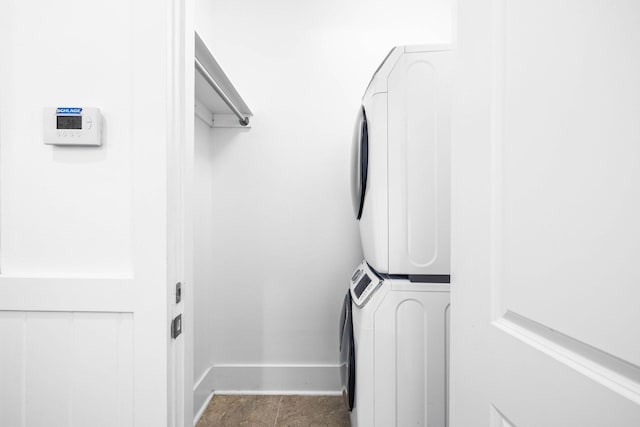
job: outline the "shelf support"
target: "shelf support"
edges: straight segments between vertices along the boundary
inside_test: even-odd
[[[249,123],[249,116],[244,115],[235,105],[224,91],[197,58],[195,58],[195,66],[196,70],[200,73],[205,80],[214,90],[220,97],[223,101],[232,111],[239,120],[240,126],[247,126]]]

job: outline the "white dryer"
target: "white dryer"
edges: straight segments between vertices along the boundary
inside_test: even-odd
[[[417,283],[401,278],[379,275],[364,262],[355,271],[343,308],[341,335],[343,394],[350,413],[352,427],[446,426],[448,407],[447,394],[448,372],[449,285],[437,283]]]
[[[376,71],[364,95],[355,128],[353,141],[352,190],[354,211],[359,223],[362,247],[366,261],[378,272],[406,275],[413,281],[448,282],[450,271],[450,117],[452,52],[447,44],[394,47]]]

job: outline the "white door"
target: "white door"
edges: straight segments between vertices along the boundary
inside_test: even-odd
[[[0,1],[0,256],[0,427],[26,427],[154,427],[190,425],[189,394],[180,394],[186,374],[170,370],[184,358],[186,340],[172,342],[168,328],[174,314],[188,313],[188,307],[176,308],[171,302],[175,281],[186,280],[189,284],[187,207],[178,210],[188,196],[180,194],[180,160],[174,153],[189,144],[184,122],[188,110],[184,98],[185,77],[174,69],[185,65],[178,44],[183,37],[180,11],[184,0],[115,0],[108,2],[68,1],[65,5],[41,0]],[[102,147],[53,147],[42,142],[42,110],[54,106],[101,107],[103,118]],[[187,407],[189,423],[181,423],[182,406]]]
[[[509,426],[528,427],[640,426],[640,2],[592,0],[554,1],[460,0],[458,7],[458,73],[453,142],[451,341],[451,425],[455,427]]]

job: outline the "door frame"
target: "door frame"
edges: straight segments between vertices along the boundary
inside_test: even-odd
[[[167,308],[169,320],[181,316],[182,334],[169,342],[168,355],[168,427],[185,427],[193,425],[193,350],[194,312],[193,236],[194,230],[193,215],[194,167],[194,42],[194,0],[171,0],[169,15],[169,34],[167,48],[170,61],[168,72],[170,77],[167,82],[167,92],[170,98],[170,108],[168,114],[168,156],[167,160],[168,176],[168,257],[169,261],[168,276]],[[181,283],[181,301],[176,303],[176,283]]]

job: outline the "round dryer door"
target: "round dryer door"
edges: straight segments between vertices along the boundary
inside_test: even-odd
[[[362,107],[359,112],[354,131],[352,147],[352,164],[351,187],[352,198],[354,213],[357,219],[360,220],[363,211],[367,180],[368,166],[368,130],[365,109]]]
[[[342,392],[345,404],[350,412],[354,408],[355,388],[355,350],[353,333],[352,312],[352,301],[350,291],[348,291],[345,297],[341,314],[340,329],[340,366],[342,386]]]

